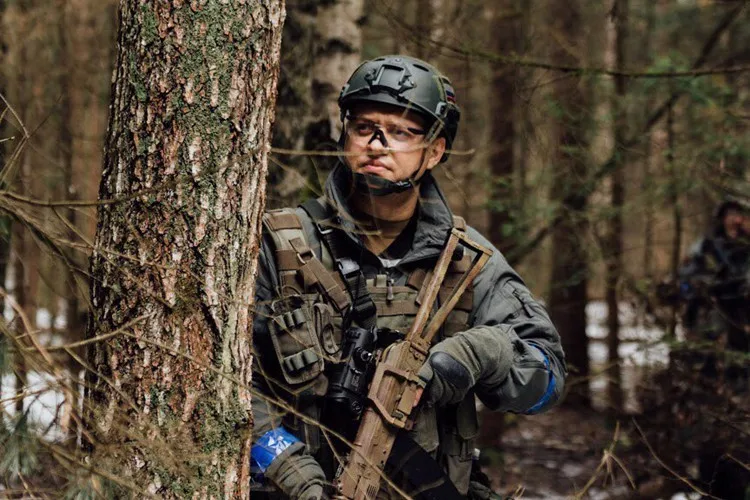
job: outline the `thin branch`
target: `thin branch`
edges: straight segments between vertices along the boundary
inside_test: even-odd
[[[46,348],[47,352],[62,350],[66,351],[95,343],[101,342],[122,334],[126,330],[132,327],[146,319],[152,316],[152,314],[145,314],[127,323],[113,331],[90,338],[85,340],[57,346],[50,346]],[[31,348],[25,348],[22,350],[31,350]]]
[[[13,200],[19,202],[34,206],[50,208],[55,207],[90,207],[115,204],[133,200],[139,197],[161,191],[176,186],[178,180],[173,180],[154,187],[146,189],[124,196],[115,198],[100,200],[74,200],[44,201],[24,196],[11,191],[6,190],[0,191],[0,197],[5,197]]]
[[[633,419],[633,423],[644,443],[655,460],[665,469],[675,477],[690,487],[694,491],[706,497],[717,499],[718,497],[713,496],[703,490],[689,480],[688,478],[681,475],[668,465],[658,456],[635,419]]]

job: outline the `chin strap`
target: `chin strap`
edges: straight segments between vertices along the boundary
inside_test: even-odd
[[[416,186],[417,182],[410,179],[396,182],[388,180],[378,176],[373,175],[357,173],[353,174],[355,187],[358,191],[379,197],[397,193],[402,193]]]
[[[353,175],[353,180],[355,189],[363,193],[367,193],[373,196],[379,197],[404,192],[417,187],[423,178],[431,172],[426,170],[418,179],[413,177],[402,181],[391,181],[375,175],[355,173]],[[424,153],[421,161],[424,162]],[[415,176],[419,171],[418,169]]]

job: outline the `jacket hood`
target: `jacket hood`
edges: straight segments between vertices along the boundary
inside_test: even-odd
[[[411,250],[402,260],[402,263],[435,257],[441,252],[449,232],[453,226],[453,216],[445,198],[431,173],[427,171],[420,181],[419,185],[420,193],[417,224]],[[328,201],[335,209],[341,220],[337,221],[352,240],[358,245],[363,246],[362,242],[356,236],[356,230],[348,201],[353,196],[361,196],[353,188],[353,182],[351,170],[345,165],[339,162],[329,175],[325,185],[325,195]]]

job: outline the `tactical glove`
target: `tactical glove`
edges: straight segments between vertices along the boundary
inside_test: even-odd
[[[426,385],[425,395],[428,403],[440,406],[459,403],[475,385],[488,377],[494,382],[500,382],[508,375],[513,359],[513,351],[507,327],[491,326],[479,326],[445,339],[431,348],[428,359],[417,374]]]
[[[304,500],[323,500],[327,498],[324,492],[325,476],[321,467],[314,458],[306,453],[304,443],[297,442],[285,449],[269,466],[265,473],[266,477],[272,481],[288,498]]]

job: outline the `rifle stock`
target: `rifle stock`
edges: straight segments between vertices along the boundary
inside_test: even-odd
[[[492,251],[467,238],[463,232],[453,229],[425,291],[425,295],[411,328],[404,340],[391,345],[384,350],[377,365],[368,393],[369,404],[364,413],[351,451],[341,472],[337,477],[338,499],[362,500],[375,498],[379,490],[385,463],[388,458],[398,431],[411,428],[411,417],[421,385],[417,374],[427,358],[433,338],[468,286],[478,274],[489,259]],[[429,318],[454,252],[460,243],[475,252],[474,260],[446,302]]]

